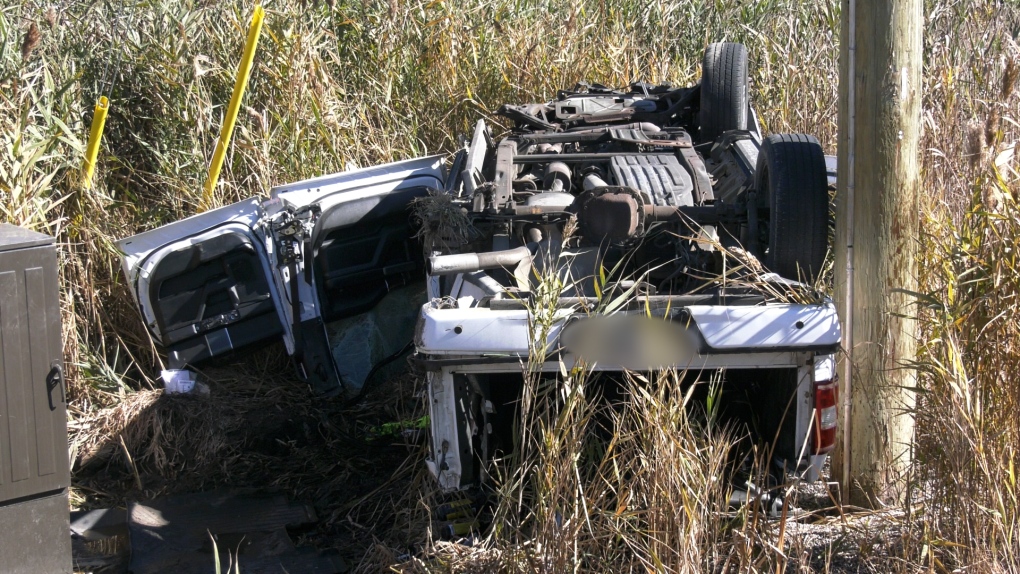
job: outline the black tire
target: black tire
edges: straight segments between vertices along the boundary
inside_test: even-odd
[[[705,142],[713,141],[724,132],[730,130],[748,130],[748,67],[747,52],[744,45],[737,43],[714,43],[709,45],[704,54],[701,85],[699,118],[700,126],[700,141]]]
[[[765,225],[760,238],[762,250],[765,254],[764,263],[769,270],[789,279],[813,282],[822,270],[828,248],[828,210],[829,202],[827,173],[823,149],[813,136],[801,134],[774,134],[765,138],[759,153],[755,173],[755,188],[758,194],[759,206],[769,206],[769,218],[758,218]]]

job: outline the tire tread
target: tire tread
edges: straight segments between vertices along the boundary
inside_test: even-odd
[[[828,249],[828,185],[824,154],[818,141],[812,136],[801,134],[775,134],[765,138],[759,154],[755,180],[758,193],[767,195],[770,210],[768,252],[765,263],[768,268],[786,278],[813,281],[821,271]]]
[[[735,43],[714,43],[709,45],[704,54],[702,73],[701,94],[701,105],[699,115],[701,141],[712,141],[725,131],[747,129],[748,121],[747,51],[743,44]]]

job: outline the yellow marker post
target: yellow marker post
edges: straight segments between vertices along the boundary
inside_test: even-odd
[[[236,119],[248,81],[254,57],[264,18],[264,11],[261,5],[257,5],[253,14],[241,62],[239,66],[232,95],[221,130],[210,168],[208,177],[205,183],[200,211],[204,211],[212,205],[213,195],[231,138]]]
[[[83,185],[84,189],[91,189],[93,174],[108,111],[109,104],[107,96],[101,96],[95,107],[83,167],[83,175],[84,173]]]

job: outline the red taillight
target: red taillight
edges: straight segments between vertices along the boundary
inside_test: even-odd
[[[815,390],[814,453],[821,454],[830,452],[835,446],[837,423],[837,409],[838,381],[820,381],[815,383]]]

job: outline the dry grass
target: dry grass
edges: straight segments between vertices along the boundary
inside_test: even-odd
[[[958,20],[960,7],[946,7],[932,14],[933,25],[950,25],[954,36],[929,39],[930,61],[934,63],[926,88],[923,170],[927,194],[920,251],[921,289],[917,307],[923,333],[917,362],[920,385],[917,407],[913,500],[918,510],[909,545],[916,562],[938,572],[964,567],[973,572],[1012,572],[1020,570],[1020,502],[1013,459],[1020,440],[1020,395],[1010,374],[1020,369],[1020,335],[1015,318],[1018,307],[1016,252],[1020,222],[1016,201],[1020,180],[1012,153],[1020,136],[1016,86],[1020,53],[1008,32],[1017,20],[1016,12],[998,13],[990,3],[976,3],[965,20]],[[967,128],[975,124],[983,126],[980,142]]]
[[[317,400],[295,383],[279,349],[271,349],[275,359],[263,368],[253,368],[254,359],[204,373],[211,390],[210,396],[164,395],[161,390],[132,392],[116,405],[75,419],[69,427],[74,458],[72,503],[86,507],[121,505],[130,500],[144,500],[166,495],[223,488],[279,491],[315,505],[321,521],[314,530],[302,534],[302,541],[322,547],[339,547],[347,562],[367,561],[371,548],[406,548],[424,543],[430,522],[423,498],[432,488],[424,467],[422,446],[378,433],[381,423],[418,418],[423,409],[416,397],[418,385],[412,377],[397,378],[382,385],[353,407],[340,400]]]
[[[366,572],[400,562],[414,540],[423,543],[430,486],[413,460],[371,487],[362,484],[368,451],[345,421],[378,415],[337,411],[315,403],[281,370],[258,358],[244,375],[220,378],[211,403],[193,404],[148,390],[161,363],[122,284],[112,240],[194,213],[232,80],[251,4],[186,0],[46,4],[29,0],[0,7],[0,208],[3,220],[47,231],[60,240],[65,350],[70,376],[78,496],[93,503],[115,500],[134,489],[151,496],[176,486],[238,484],[256,477],[316,500],[338,532],[358,533],[362,552],[353,558]],[[811,132],[834,154],[839,2],[593,1],[307,2],[271,2],[250,89],[215,200],[217,205],[264,192],[271,185],[360,165],[450,150],[479,116],[500,125],[490,114],[502,102],[541,100],[582,78],[618,86],[635,79],[693,84],[704,44],[715,39],[744,41],[752,57],[752,91],[766,132]],[[926,1],[923,172],[926,200],[918,310],[923,328],[913,499],[909,511],[882,524],[897,526],[892,552],[866,554],[863,569],[1005,572],[1020,570],[1016,465],[1020,401],[1012,375],[1020,370],[1017,329],[1017,171],[1011,151],[1019,140],[1016,49],[1010,42],[1020,23],[1017,4],[1000,0]],[[704,481],[728,439],[691,426],[666,380],[642,384],[612,420],[614,447],[591,453],[592,401],[581,379],[553,388],[531,376],[535,390],[527,473],[507,478],[504,501],[530,499],[501,514],[514,536],[493,535],[480,550],[435,543],[413,569],[456,571],[631,568],[667,571],[833,569],[847,547],[872,548],[851,522],[841,522],[833,540],[818,551],[787,525],[723,511],[718,488]],[[327,446],[291,445],[296,469],[244,442],[246,418],[281,405],[325,422]],[[94,187],[86,192],[78,174],[93,103],[100,92],[111,96],[111,111]],[[106,468],[117,484],[97,483],[84,469]],[[618,463],[621,471],[598,470],[602,461]]]
[[[471,222],[461,208],[453,203],[450,195],[438,190],[431,190],[428,196],[415,199],[412,203],[413,216],[420,226],[417,236],[422,242],[425,255],[430,256],[435,252],[450,253],[466,244],[473,238]]]

